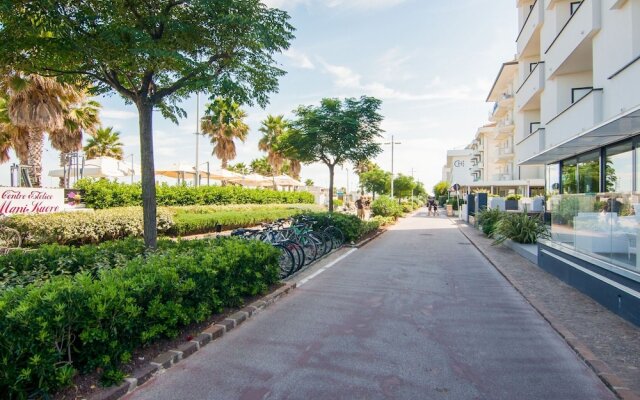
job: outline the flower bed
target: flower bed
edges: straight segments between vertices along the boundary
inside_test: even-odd
[[[163,240],[158,251],[145,257],[137,256],[115,268],[110,268],[54,277],[41,284],[9,289],[0,293],[0,347],[4,350],[0,361],[0,391],[9,397],[24,398],[30,395],[41,397],[69,384],[76,370],[84,372],[100,369],[106,382],[118,381],[122,376],[117,366],[130,360],[132,350],[158,338],[174,336],[182,326],[203,320],[225,307],[241,304],[244,297],[261,293],[278,280],[277,251],[266,243],[227,239],[187,241],[172,243]],[[132,244],[129,250],[132,256],[139,252],[140,246]]]

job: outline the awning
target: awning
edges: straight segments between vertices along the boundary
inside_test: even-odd
[[[640,133],[640,105],[623,114],[602,123],[589,130],[582,133],[521,162],[520,165],[537,165],[553,163],[576,155],[577,154],[584,153],[601,147],[630,137],[636,134]]]

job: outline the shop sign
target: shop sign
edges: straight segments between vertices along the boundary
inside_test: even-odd
[[[64,204],[64,189],[36,188],[8,187],[0,188],[0,214],[4,215],[21,214],[39,214],[57,212],[62,211]]]

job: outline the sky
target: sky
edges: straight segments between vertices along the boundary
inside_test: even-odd
[[[286,10],[296,31],[290,49],[276,58],[287,74],[280,79],[279,91],[270,96],[270,104],[265,108],[245,107],[250,132],[246,143],[238,145],[238,157],[230,163],[245,162],[264,155],[257,148],[260,124],[269,114],[293,117],[292,111],[300,105],[318,105],[322,98],[373,96],[382,100],[384,141],[395,140],[394,172],[413,176],[429,189],[440,179],[447,149],[463,146],[470,142],[478,127],[485,123],[491,106],[485,100],[502,63],[513,59],[516,51],[516,5],[514,0],[263,0],[268,5]],[[181,104],[189,116],[176,125],[154,113],[155,166],[158,170],[177,162],[194,165],[196,149],[196,100],[195,95]],[[140,156],[137,111],[115,94],[97,99],[102,104],[101,119],[104,126],[112,126],[121,133],[125,154],[139,164]],[[303,165],[302,180],[309,178],[317,185],[328,186],[328,168],[323,164]],[[336,187],[357,186],[357,177],[349,164],[336,169]],[[219,161],[211,155],[212,147],[207,138],[199,137],[199,162],[210,161],[212,166],[219,167]],[[58,167],[58,154],[47,146],[44,156],[44,171]],[[384,152],[374,160],[384,169],[391,170],[391,146],[384,145]],[[9,184],[9,163],[5,165],[0,184]],[[57,179],[44,177],[43,184],[57,186]],[[200,96],[200,111],[207,99]]]

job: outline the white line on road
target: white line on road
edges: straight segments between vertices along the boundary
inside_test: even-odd
[[[332,267],[336,264],[344,259],[357,250],[357,248],[353,248],[329,264],[321,268],[317,271],[311,275],[299,281],[296,286],[299,287],[303,285],[323,272]]]

